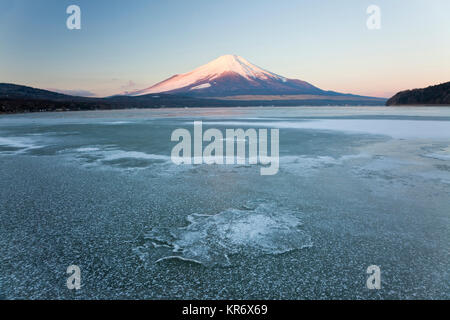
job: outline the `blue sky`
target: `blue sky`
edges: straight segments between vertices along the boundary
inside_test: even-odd
[[[147,87],[177,73],[187,72],[224,54],[237,54],[264,68],[287,77],[301,79],[328,90],[378,96],[389,96],[400,90],[450,81],[450,0],[376,0],[316,1],[286,0],[282,1],[268,0],[186,0],[182,1],[122,0],[0,0],[0,82],[8,82],[52,89],[71,90],[87,95],[105,96],[127,90]],[[72,4],[80,5],[82,15],[82,30],[68,30],[66,26],[66,8]],[[368,30],[366,8],[372,4],[379,5],[382,13],[380,30]]]

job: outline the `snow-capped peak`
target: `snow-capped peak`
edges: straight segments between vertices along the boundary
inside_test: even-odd
[[[256,78],[260,79],[265,80],[269,78],[274,78],[283,79],[283,77],[277,75],[267,71],[251,63],[242,57],[235,55],[224,55],[203,66],[198,68],[192,72],[185,75],[195,74],[198,75],[213,75],[212,80],[216,77],[220,75],[225,72],[233,72],[238,74],[250,80]]]
[[[285,82],[286,78],[265,70],[251,63],[238,55],[228,55],[224,55],[188,73],[176,75],[151,87],[134,93],[133,95],[139,95],[155,93],[167,92],[190,86],[194,84],[205,83],[203,87],[198,85],[193,89],[197,89],[209,87],[208,83],[221,76],[222,74],[231,72],[239,75],[250,81],[255,79],[262,80],[275,80]]]

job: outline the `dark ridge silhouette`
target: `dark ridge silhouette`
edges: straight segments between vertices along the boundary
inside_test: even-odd
[[[62,111],[102,110],[119,109],[142,108],[172,108],[195,107],[216,107],[259,106],[313,106],[336,105],[340,106],[351,105],[383,105],[386,99],[370,98],[361,97],[357,99],[353,96],[349,95],[348,99],[336,100],[325,96],[319,99],[287,100],[224,100],[209,98],[201,98],[172,94],[151,94],[133,97],[129,96],[115,96],[103,98],[97,98],[73,96],[35,88],[13,84],[0,83],[0,113],[15,113],[38,112]]]
[[[446,82],[441,84],[427,87],[428,88],[420,89],[408,90],[400,92],[395,95],[386,102],[386,106],[401,105],[450,105],[450,82]]]

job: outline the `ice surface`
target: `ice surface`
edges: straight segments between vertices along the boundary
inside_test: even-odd
[[[138,161],[146,161],[147,166],[152,163],[167,164],[171,163],[169,155],[152,154],[138,151],[128,151],[119,149],[116,145],[99,145],[97,146],[88,146],[71,149],[61,150],[62,154],[74,156],[77,159],[87,161],[91,167],[95,165],[100,167],[105,165],[110,166],[129,166],[133,167],[133,164],[139,167],[143,165]]]
[[[0,296],[7,299],[74,299],[121,299],[449,299],[450,175],[448,129],[442,122],[450,122],[450,108],[419,107],[341,108],[293,108],[213,108],[103,111],[1,115],[0,124]],[[178,128],[192,129],[192,120],[199,118],[220,128],[246,123],[254,129],[282,123],[280,134],[280,172],[274,176],[260,176],[258,166],[174,165],[169,159],[173,145],[170,140],[171,132]],[[65,271],[71,263],[82,267],[83,289],[75,293],[65,287]],[[375,292],[366,289],[367,265],[381,265],[383,288]],[[394,127],[411,132],[408,137]],[[319,124],[320,128],[300,128]],[[327,122],[333,130],[322,128]]]
[[[169,251],[155,261],[159,262],[169,259],[180,259],[197,262],[208,266],[215,265],[227,266],[232,264],[230,257],[237,254],[242,254],[248,256],[257,256],[265,254],[279,254],[312,246],[312,242],[310,236],[300,229],[302,224],[300,220],[301,213],[284,208],[274,203],[258,202],[251,202],[239,209],[232,208],[214,215],[193,214],[188,216],[189,225],[181,228],[163,229],[156,227],[146,234],[145,238],[151,242],[155,248],[163,244],[171,248],[171,252]],[[149,248],[140,247],[135,250],[142,255],[142,251]]]
[[[450,161],[450,146],[448,146],[444,148],[439,148],[439,149],[429,153],[425,154],[422,155],[425,157],[427,157],[444,161]]]
[[[395,138],[411,139],[415,138],[424,139],[450,139],[450,121],[407,120],[393,120],[351,119],[322,119],[320,120],[288,121],[263,121],[259,122],[235,121],[226,121],[203,122],[204,125],[218,125],[241,126],[259,128],[267,127],[283,129],[304,129],[327,130],[339,131],[351,133],[365,133],[377,135],[386,135]]]
[[[34,146],[34,145],[30,139],[23,137],[0,137],[0,145],[3,146],[7,146],[15,148],[29,148]]]
[[[0,137],[0,154],[10,155],[19,154],[31,150],[40,148],[45,146],[40,144],[39,144],[37,140],[29,136],[24,136],[26,137],[20,136],[21,137],[15,136],[11,136],[9,137]]]

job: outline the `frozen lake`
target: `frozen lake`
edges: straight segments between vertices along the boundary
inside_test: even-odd
[[[450,299],[450,107],[316,107],[286,108],[235,108],[134,110],[0,115],[0,299],[124,298],[131,299]],[[261,177],[259,165],[174,165],[169,158],[175,143],[169,139],[176,128],[192,129],[194,120],[202,120],[204,128],[278,128],[280,132],[280,165],[278,175]],[[67,267],[74,264],[81,268],[81,290],[71,291],[66,288]],[[371,265],[380,266],[382,286],[381,290],[368,290],[366,268]]]

